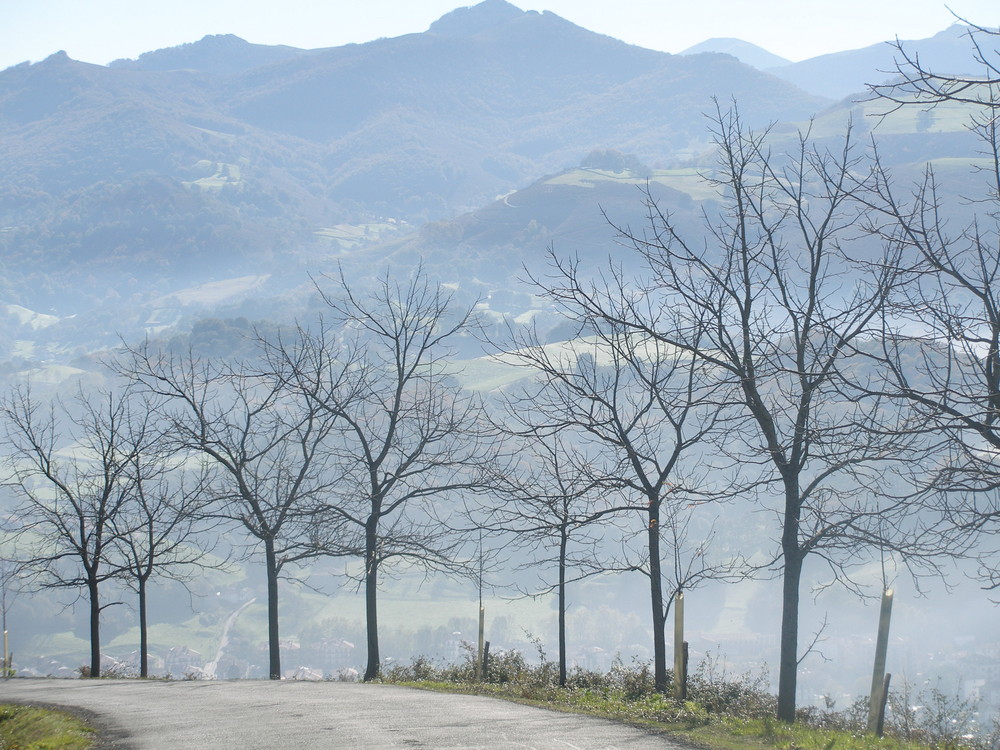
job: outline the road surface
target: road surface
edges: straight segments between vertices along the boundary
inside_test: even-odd
[[[36,703],[79,709],[101,731],[101,750],[276,750],[283,747],[307,750],[362,750],[392,748],[451,750],[679,750],[675,744],[650,732],[594,718],[550,711],[483,697],[441,694],[386,685],[329,682],[74,680],[50,679],[13,679],[0,682],[0,702]]]

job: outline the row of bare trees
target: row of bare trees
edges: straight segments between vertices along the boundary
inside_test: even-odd
[[[468,316],[449,310],[449,298],[420,271],[399,285],[387,275],[372,293],[360,296],[340,282],[337,295],[324,295],[327,317],[269,339],[257,337],[252,358],[236,363],[173,353],[149,344],[126,348],[112,365],[124,386],[95,397],[82,391],[72,403],[56,400],[48,407],[21,387],[3,402],[12,485],[23,500],[12,513],[18,561],[40,586],[85,589],[91,605],[91,675],[99,676],[100,585],[113,578],[130,578],[139,592],[145,676],[145,590],[149,577],[211,563],[204,541],[235,528],[247,541],[237,553],[262,557],[267,579],[269,677],[280,679],[279,579],[297,565],[318,556],[355,557],[362,561],[368,628],[367,680],[379,671],[377,592],[381,578],[395,568],[462,571],[469,563],[460,549],[463,539],[445,519],[453,510],[443,499],[481,486],[478,466],[488,463],[494,444],[480,427],[482,413],[475,396],[462,392],[446,369],[447,344],[467,328]]]
[[[899,107],[956,103],[972,107],[970,126],[983,146],[963,206],[948,205],[931,166],[915,189],[895,184],[875,145],[859,149],[850,130],[838,143],[803,132],[794,147],[767,130],[749,131],[735,110],[717,109],[712,121],[718,164],[707,177],[718,199],[703,210],[703,231],[692,235],[646,190],[647,222],[641,231],[617,226],[622,242],[643,264],[638,274],[613,263],[600,274],[553,253],[550,275],[534,281],[595,342],[595,357],[568,357],[529,339],[517,341],[513,357],[544,373],[526,409],[519,405],[517,421],[533,436],[571,425],[621,459],[606,476],[590,462],[586,475],[645,500],[650,532],[648,551],[654,633],[662,634],[664,615],[655,527],[665,498],[672,508],[715,498],[751,496],[774,513],[776,553],[772,563],[783,581],[779,673],[778,717],[793,722],[800,650],[798,616],[804,565],[812,557],[828,567],[835,582],[859,590],[851,572],[888,556],[915,574],[938,573],[941,558],[976,551],[987,588],[1000,586],[990,539],[1000,517],[996,453],[1000,445],[1000,99],[993,31],[973,26],[969,31],[983,75],[959,78],[934,74],[900,48],[899,81],[874,91]],[[731,574],[736,556],[691,568],[679,553],[686,541],[674,536],[675,569],[714,576]],[[700,476],[677,459],[694,447],[702,459]],[[663,686],[662,642],[655,643],[656,686]],[[953,227],[947,219],[974,208],[969,222]],[[648,420],[658,425],[654,434],[643,432]]]
[[[105,604],[101,597],[102,586],[112,579],[124,580],[137,594],[140,629],[141,676],[147,676],[146,592],[153,575],[182,580],[198,566],[214,564],[211,545],[193,546],[206,497],[200,473],[176,471],[151,403],[129,390],[88,392],[81,389],[70,399],[44,404],[25,385],[14,389],[0,404],[10,461],[7,484],[15,489],[19,502],[9,517],[15,531],[11,544],[18,568],[9,570],[10,578],[20,578],[27,587],[65,589],[88,600],[91,650],[90,669],[94,676],[100,675],[100,616]]]
[[[903,57],[905,81],[881,93],[904,106],[954,100],[979,107],[972,124],[984,146],[980,213],[963,229],[950,229],[932,170],[914,191],[900,189],[872,149],[850,133],[835,141],[802,132],[795,141],[745,127],[736,110],[717,109],[712,122],[718,162],[707,178],[717,198],[705,203],[702,232],[691,235],[648,190],[644,228],[617,227],[625,247],[642,264],[639,273],[614,264],[599,272],[552,253],[549,274],[533,278],[535,289],[578,326],[575,340],[552,345],[531,329],[512,327],[506,340],[495,342],[497,363],[524,366],[526,378],[488,395],[461,389],[450,361],[450,345],[473,332],[475,320],[418,269],[402,282],[385,275],[369,294],[353,289],[342,276],[320,291],[325,315],[307,325],[257,339],[257,356],[236,365],[140,346],[127,349],[115,364],[124,390],[47,409],[22,387],[3,401],[11,475],[22,501],[13,515],[23,565],[47,585],[86,590],[91,606],[93,675],[99,674],[100,584],[128,575],[143,599],[149,576],[207,563],[198,524],[239,527],[267,568],[270,677],[280,678],[278,582],[291,567],[322,555],[359,559],[368,622],[367,680],[379,674],[378,587],[395,566],[460,573],[476,565],[467,544],[471,530],[493,532],[532,549],[555,567],[547,586],[558,593],[560,678],[566,681],[566,590],[572,581],[601,571],[637,571],[648,577],[657,689],[668,687],[665,626],[674,595],[703,581],[773,571],[782,578],[778,717],[793,722],[799,662],[799,604],[806,563],[825,565],[833,581],[861,592],[853,573],[871,562],[904,564],[913,575],[936,574],[942,556],[968,554],[996,529],[1000,394],[1000,140],[996,78],[940,79]],[[772,516],[773,559],[751,569],[740,547],[698,517],[699,509],[734,500],[750,500]],[[986,585],[999,585],[995,567],[983,556]]]

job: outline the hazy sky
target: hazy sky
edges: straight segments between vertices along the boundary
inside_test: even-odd
[[[26,60],[37,61],[63,49],[74,59],[103,64],[115,59],[197,40],[207,34],[233,33],[251,42],[311,48],[334,46],[426,30],[432,21],[458,6],[476,4],[463,0],[194,0],[0,0],[0,69]],[[675,53],[711,37],[738,37],[795,61],[824,53],[866,46],[894,38],[921,39],[946,28],[955,19],[947,8],[975,23],[988,26],[1000,25],[1000,8],[996,0],[947,0],[904,0],[516,0],[512,3],[525,10],[549,10],[585,28],[642,46]]]

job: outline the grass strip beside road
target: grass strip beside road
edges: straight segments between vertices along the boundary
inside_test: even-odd
[[[639,726],[665,734],[679,744],[700,750],[846,750],[929,750],[929,745],[888,737],[884,738],[842,730],[819,728],[800,723],[790,725],[770,719],[748,719],[708,714],[696,704],[689,702],[680,705],[660,694],[634,699],[601,691],[517,685],[463,684],[430,681],[414,682],[395,682],[414,688],[445,692],[488,696],[555,710],[586,714]]]
[[[96,737],[93,729],[80,719],[63,711],[27,706],[3,704],[0,707],[0,750],[87,750],[93,747]]]

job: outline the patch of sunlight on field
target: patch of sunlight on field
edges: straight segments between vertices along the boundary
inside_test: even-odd
[[[696,200],[705,200],[717,197],[717,192],[702,176],[698,169],[675,169],[673,170],[655,170],[648,180],[649,183],[657,183],[684,193]],[[647,184],[647,178],[630,172],[614,172],[603,170],[579,168],[571,170],[549,180],[546,184],[593,188],[601,182],[611,182],[643,186]]]
[[[202,172],[204,176],[191,181],[185,181],[185,185],[194,186],[200,189],[210,191],[218,191],[228,184],[235,185],[241,183],[241,170],[239,165],[220,162],[214,162],[207,160],[201,160],[195,164],[195,170]]]
[[[849,120],[857,128],[869,129],[876,135],[934,133],[964,133],[975,108],[958,103],[945,102],[930,108],[918,105],[907,105],[893,111],[891,104],[878,98],[854,103],[851,107],[836,107],[819,116],[813,121],[811,133],[815,137],[842,137]],[[798,127],[804,130],[808,124],[800,123]],[[792,133],[781,133],[788,136]]]
[[[85,374],[85,371],[77,368],[61,365],[49,365],[44,367],[29,370],[18,373],[19,376],[40,384],[52,385],[56,385],[65,381],[68,379]]]
[[[34,330],[38,330],[55,324],[59,322],[59,318],[55,316],[36,312],[18,305],[6,305],[5,310],[7,314],[16,318],[20,325],[28,325]]]
[[[500,354],[456,362],[454,376],[464,388],[476,391],[486,391],[493,390],[532,376],[536,370],[519,362],[517,354]],[[595,337],[584,337],[568,341],[555,342],[541,346],[547,359],[559,367],[572,369],[581,355],[592,356],[599,365],[612,365],[614,355],[610,348]],[[633,345],[636,354],[651,361],[679,356],[677,349],[649,338],[648,340],[634,340]]]
[[[462,387],[474,391],[491,391],[530,376],[533,372],[525,368],[501,362],[492,357],[483,357],[476,359],[463,361],[455,363],[457,368],[455,376]]]
[[[33,357],[35,352],[35,342],[27,340],[15,340],[12,349],[12,355],[15,357],[19,357],[25,359],[29,359]]]
[[[259,289],[270,277],[269,273],[264,275],[246,276],[206,283],[177,291],[153,301],[153,305],[168,307],[196,304],[212,305],[220,303],[228,298]]]
[[[322,227],[316,230],[315,234],[336,244],[340,250],[344,251],[353,249],[368,243],[381,240],[384,236],[397,233],[406,228],[406,224],[391,220],[386,222],[355,225],[347,224],[339,224],[332,227]]]
[[[163,652],[175,647],[185,647],[203,655],[206,661],[211,659],[218,647],[222,634],[225,621],[225,616],[215,622],[210,621],[203,615],[197,615],[182,623],[153,623],[148,628],[149,649],[151,653]],[[110,655],[120,657],[139,649],[139,629],[134,627],[120,634],[106,644],[102,649]]]
[[[90,645],[88,640],[76,636],[70,632],[36,635],[28,639],[25,647],[21,650],[26,653],[37,654],[43,654],[53,659],[71,661],[73,657],[81,658],[89,654]]]

